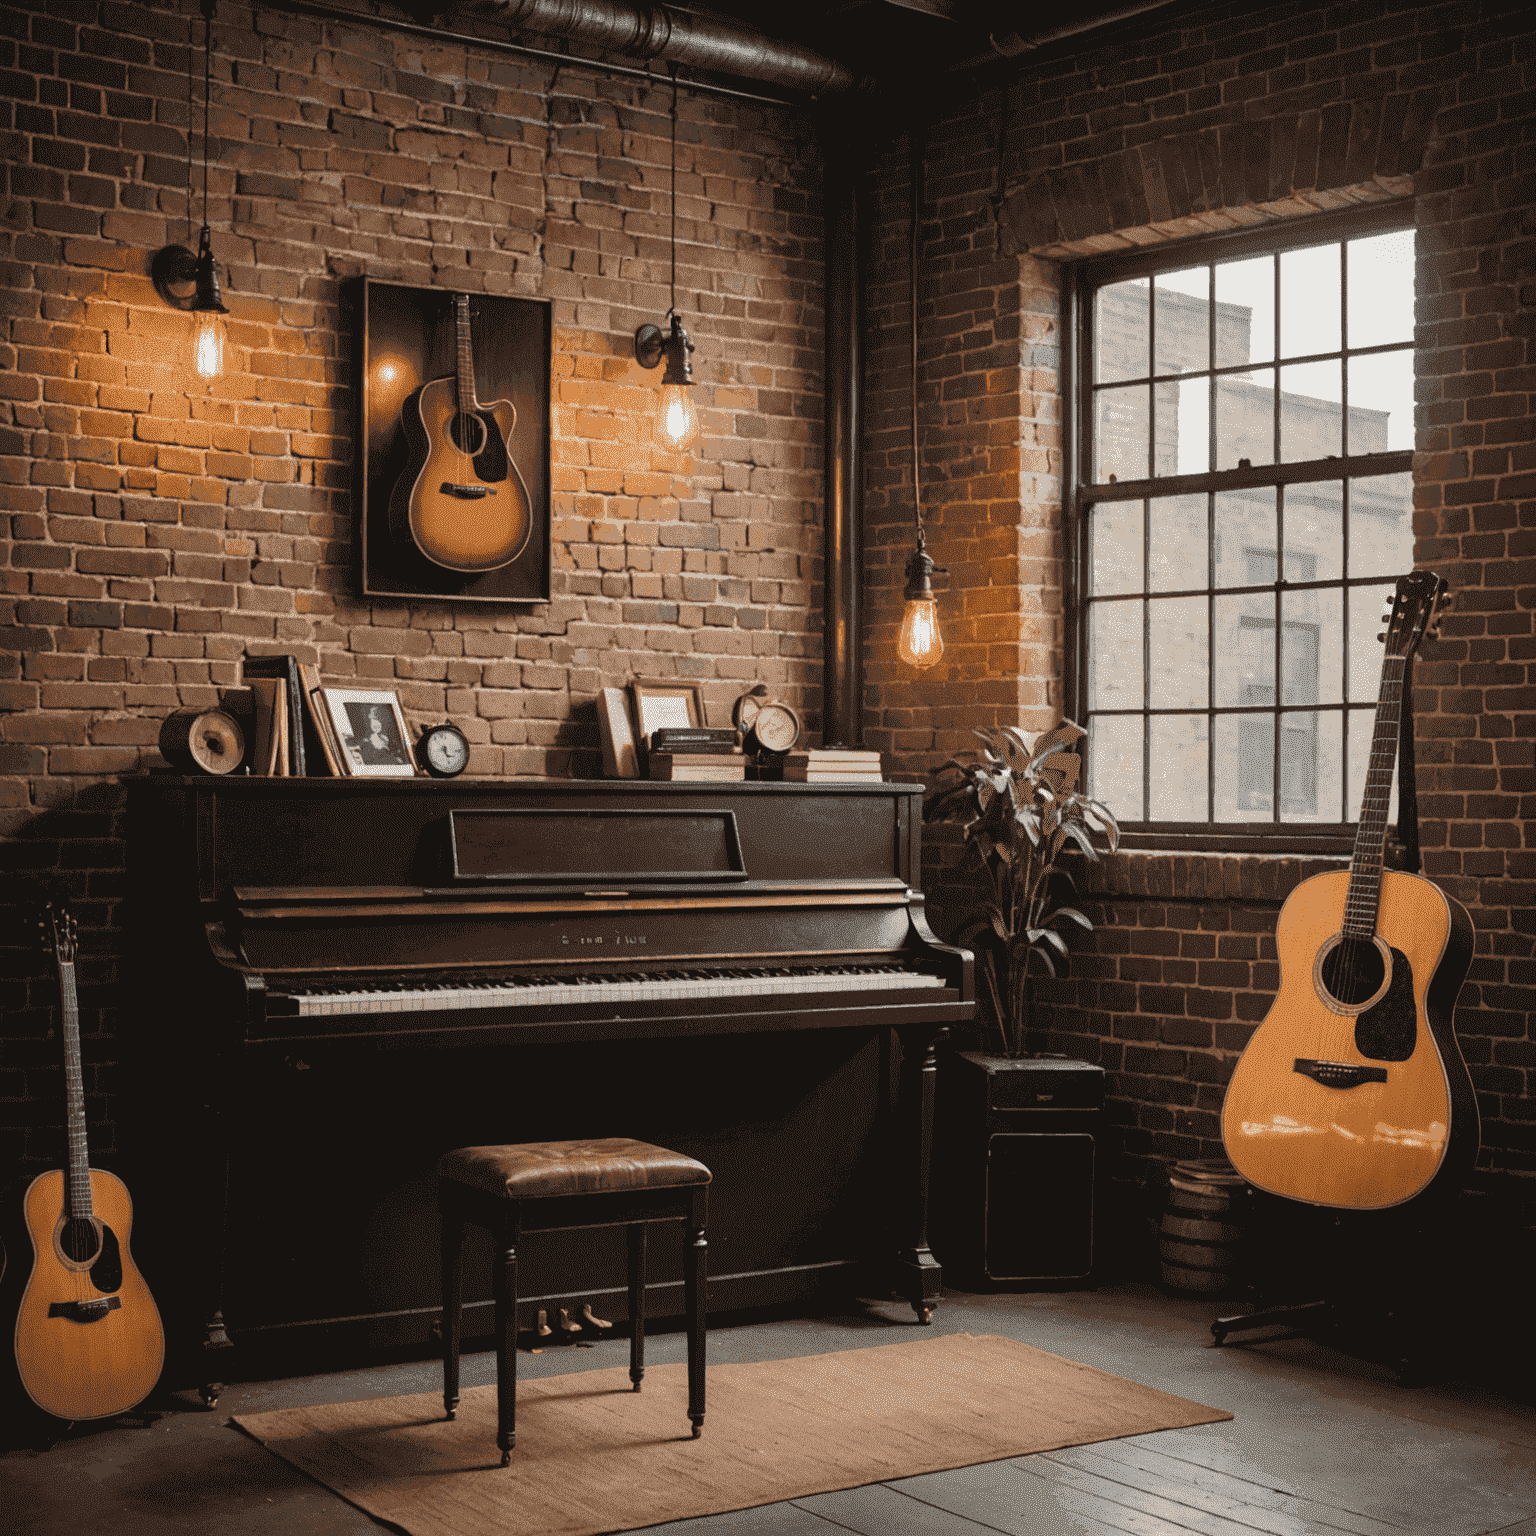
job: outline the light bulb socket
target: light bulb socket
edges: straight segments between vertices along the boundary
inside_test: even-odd
[[[925,550],[922,535],[919,534],[918,546],[909,557],[905,568],[906,582],[904,601],[934,601],[935,597],[930,578],[935,571],[944,574],[944,568],[938,567]]]
[[[659,326],[648,323],[638,328],[635,335],[635,355],[638,362],[647,369],[654,369],[665,359],[667,365],[662,384],[688,386],[693,384],[689,355],[694,349],[676,311],[670,313],[670,331],[664,334]]]
[[[222,300],[217,274],[217,264],[211,252],[210,228],[205,224],[200,231],[198,251],[196,255],[181,244],[168,245],[156,252],[151,262],[150,274],[155,289],[165,303],[180,311],[229,313]]]

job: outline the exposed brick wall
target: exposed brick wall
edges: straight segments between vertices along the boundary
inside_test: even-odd
[[[213,704],[247,652],[297,651],[330,682],[393,686],[414,726],[453,717],[473,741],[472,773],[598,775],[595,693],[637,674],[698,679],[716,723],[745,685],[762,680],[819,719],[822,310],[819,153],[809,115],[681,92],[678,137],[678,301],[693,338],[704,432],[690,457],[653,448],[649,416],[659,378],[633,362],[633,329],[668,309],[668,89],[494,52],[221,3],[215,25],[209,218],[230,311],[230,363],[223,381],[200,388],[183,366],[190,321],[159,302],[146,274],[153,251],[186,235],[188,40],[201,127],[202,26],[195,7],[82,2],[8,6],[0,23],[0,106],[6,181],[0,207],[0,527],[0,829],[7,837],[0,934],[0,1162],[56,1162],[62,1143],[52,984],[34,953],[33,904],[45,892],[69,897],[80,917],[92,1148],[110,1151],[116,1087],[115,982],[122,878],[121,776],[155,765],[159,720],[179,706]],[[362,271],[385,280],[553,301],[553,600],[531,608],[360,599],[353,483],[354,357],[342,286]]]
[[[1092,253],[1414,192],[1418,227],[1416,559],[1446,574],[1459,597],[1441,642],[1426,646],[1417,668],[1422,829],[1426,871],[1473,910],[1477,952],[1458,1018],[1484,1121],[1478,1183],[1513,1193],[1536,1180],[1536,1004],[1533,738],[1536,734],[1536,474],[1533,333],[1536,329],[1536,99],[1531,92],[1536,40],[1522,10],[1496,1],[1465,6],[1222,5],[1134,23],[1112,47],[1063,47],[1021,66],[1009,99],[1010,132],[998,175],[998,92],[957,107],[933,129],[925,234],[925,439],[946,444],[960,400],[982,392],[983,367],[957,370],[968,318],[984,308],[997,336],[1014,329],[1008,310],[1058,326],[1054,305],[1023,302],[1011,274],[1031,270],[1032,255],[1000,258],[987,200],[1002,191],[1005,253],[1031,241],[1037,293],[1055,291],[1050,258]],[[1151,1177],[1170,1159],[1220,1152],[1218,1107],[1235,1058],[1274,993],[1273,921],[1303,862],[1121,856],[1090,874],[1097,931],[1078,942],[1070,980],[1041,985],[1038,1047],[1079,1054],[1107,1066],[1123,1177]],[[1006,666],[947,671],[919,679],[882,677],[872,707],[927,725],[926,705],[962,704],[936,713],[932,748],[913,738],[906,766],[918,773],[967,744],[971,726],[1051,715],[1049,694],[1009,696]],[[953,478],[938,485],[932,554],[953,567],[985,532],[994,564],[952,580],[943,618],[963,633],[1009,580],[1006,534],[1034,527],[1036,502],[1021,493],[1019,522],[1006,532],[972,501],[985,473],[958,453]],[[962,844],[949,826],[930,833],[931,906],[943,922],[964,904]],[[892,156],[881,246],[892,264],[905,227],[899,151]],[[1023,608],[998,604],[1005,630],[993,657],[1024,653]],[[887,481],[894,486],[904,435],[894,405],[885,414]],[[890,491],[879,538],[900,547],[898,495]],[[902,318],[896,271],[884,276],[890,329]],[[1060,675],[1058,653],[1029,675],[1048,690]],[[1020,553],[1017,569],[1024,605],[1037,574]],[[894,339],[885,335],[885,373],[900,373]],[[1059,423],[1042,440],[1059,473]]]

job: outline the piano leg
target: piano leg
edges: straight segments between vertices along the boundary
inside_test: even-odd
[[[705,1234],[707,1203],[707,1186],[700,1185],[695,1191],[688,1225],[685,1261],[685,1307],[687,1318],[688,1415],[694,1440],[700,1437],[705,1413],[707,1244]]]
[[[927,1026],[897,1030],[902,1048],[896,1130],[898,1143],[896,1167],[905,1166],[904,1190],[897,1190],[898,1216],[895,1289],[908,1300],[921,1324],[930,1324],[932,1310],[942,1296],[942,1268],[927,1246],[927,1219],[937,1066],[936,1046],[948,1031]]]

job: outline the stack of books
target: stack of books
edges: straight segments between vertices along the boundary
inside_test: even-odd
[[[653,780],[731,782],[745,779],[746,759],[739,747],[736,731],[730,728],[692,727],[666,727],[652,731],[648,744],[648,775]]]
[[[787,782],[821,783],[836,782],[880,782],[882,777],[880,752],[854,749],[808,749],[787,753],[783,765],[783,779]]]

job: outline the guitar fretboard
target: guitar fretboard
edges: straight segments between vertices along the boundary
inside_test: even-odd
[[[1376,931],[1391,791],[1396,760],[1407,657],[1387,655],[1384,662],[1365,788],[1352,859],[1342,932],[1353,938],[1370,940]]]
[[[62,962],[58,965],[61,1009],[63,1020],[66,1102],[68,1214],[73,1218],[89,1220],[93,1214],[79,1031],[79,1012],[73,962]]]
[[[469,318],[469,304],[467,296],[458,296],[455,301],[457,348],[457,384],[459,410],[464,411],[477,410]]]

